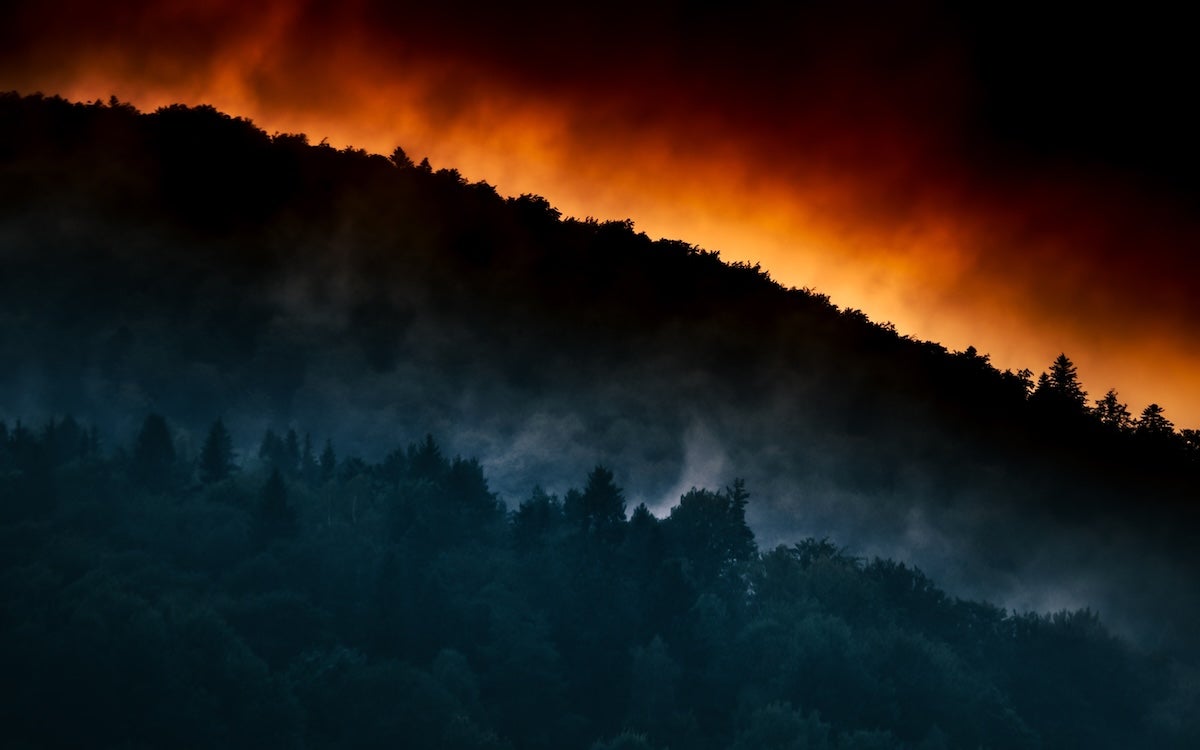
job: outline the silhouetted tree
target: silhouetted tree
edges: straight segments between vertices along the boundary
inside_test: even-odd
[[[1045,373],[1040,377],[1034,395],[1038,400],[1067,408],[1073,412],[1077,411],[1081,412],[1085,409],[1087,392],[1082,389],[1078,379],[1077,369],[1073,362],[1062,352],[1051,365],[1049,373]]]
[[[1093,412],[1102,424],[1120,431],[1125,431],[1132,427],[1131,413],[1127,410],[1127,405],[1119,401],[1115,389],[1110,389],[1102,399],[1097,400]]]
[[[1030,393],[1031,397],[1044,398],[1051,392],[1052,388],[1049,374],[1043,371],[1038,378]]]
[[[664,553],[662,534],[659,520],[652,514],[644,503],[640,503],[630,515],[623,544],[629,557],[631,564],[649,569],[659,563]]]
[[[1050,371],[1050,383],[1052,388],[1068,400],[1081,406],[1085,404],[1086,393],[1082,388],[1078,380],[1076,365],[1063,352],[1052,364]]]
[[[222,420],[218,418],[211,426],[201,451],[199,466],[199,472],[201,481],[206,484],[218,482],[227,478],[233,470],[233,458],[232,439]]]
[[[1139,435],[1155,437],[1167,437],[1174,434],[1174,424],[1166,418],[1162,407],[1155,403],[1150,403],[1142,412],[1136,423],[1136,431]]]
[[[612,471],[601,465],[597,465],[589,474],[583,492],[570,492],[564,502],[564,512],[569,519],[587,530],[609,532],[625,520],[625,503],[622,489],[616,486]]]
[[[408,169],[414,167],[414,163],[402,147],[396,146],[389,157],[390,161],[398,168]]]
[[[1015,383],[1019,384],[1022,393],[1027,398],[1034,392],[1036,387],[1032,377],[1034,372],[1027,368],[1022,368],[1012,375]]]
[[[407,452],[408,466],[413,478],[437,482],[441,481],[448,467],[439,447],[431,434],[427,434],[425,440],[416,445],[410,445]]]
[[[725,494],[729,502],[731,516],[743,524],[745,523],[745,511],[751,494],[745,489],[745,481],[740,478],[735,478],[732,487],[726,487]],[[753,534],[750,533],[749,538],[751,555],[754,551],[753,542]]]
[[[477,517],[484,518],[490,517],[498,511],[498,503],[496,495],[490,491],[482,467],[476,459],[467,459],[455,458],[445,475],[444,484],[447,500],[458,505]]]
[[[528,194],[523,194],[518,197],[508,199],[508,203],[516,208],[522,219],[532,224],[559,221],[562,212],[552,206],[550,202],[540,195]]]

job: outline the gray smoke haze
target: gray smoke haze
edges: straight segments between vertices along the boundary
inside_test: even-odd
[[[395,365],[372,373],[347,339],[352,316],[328,295],[323,307],[304,297],[293,297],[272,324],[276,334],[296,342],[319,343],[296,388],[290,412],[273,411],[262,399],[231,411],[243,416],[230,420],[249,456],[265,428],[294,426],[320,440],[330,435],[341,453],[378,459],[391,449],[433,434],[450,454],[479,457],[495,492],[513,509],[537,484],[560,496],[580,484],[597,462],[613,467],[631,508],[643,502],[660,518],[692,487],[719,488],[743,477],[752,494],[748,517],[763,550],[809,537],[828,537],[858,556],[892,558],[918,566],[953,595],[988,600],[1019,611],[1050,611],[1091,607],[1116,631],[1151,645],[1179,636],[1161,608],[1190,589],[1191,573],[1112,517],[1065,522],[1010,500],[1010,492],[1035,492],[1018,477],[981,476],[954,487],[936,472],[937,462],[917,461],[898,472],[887,489],[856,489],[847,477],[871,468],[872,435],[850,436],[825,431],[787,380],[751,410],[722,401],[723,386],[701,370],[681,370],[678,359],[613,362],[604,373],[574,372],[570,363],[547,358],[549,388],[534,388],[508,381],[491,362],[464,354],[492,349],[479,339],[487,335],[416,313],[400,334]],[[150,402],[133,398],[121,407],[136,413]],[[347,303],[356,297],[343,283]]]

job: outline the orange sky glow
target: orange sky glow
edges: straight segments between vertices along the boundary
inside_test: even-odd
[[[76,101],[117,97],[147,111],[172,103],[207,104],[251,120],[269,132],[305,132],[311,140],[387,154],[398,144],[411,156],[494,185],[502,195],[541,194],[568,216],[633,220],[638,230],[720,251],[724,259],[758,262],[784,285],[809,287],[912,336],[961,350],[972,344],[1001,368],[1042,370],[1062,350],[1075,361],[1091,399],[1114,387],[1136,415],[1150,400],[1162,404],[1178,427],[1200,427],[1200,355],[1192,285],[1171,282],[1195,270],[1188,262],[1170,266],[1191,250],[1156,249],[1195,241],[1200,233],[1166,201],[1156,201],[1103,171],[1082,175],[1050,169],[989,182],[939,156],[939,134],[897,117],[860,139],[845,127],[859,112],[789,119],[761,134],[737,129],[735,120],[692,108],[698,93],[669,91],[646,107],[643,99],[524,85],[518,77],[491,72],[484,62],[444,59],[411,50],[386,55],[363,26],[347,24],[317,49],[306,48],[290,6],[276,4],[213,42],[179,47],[167,31],[191,24],[187,9],[142,16],[146,33],[161,41],[132,50],[111,36],[89,44],[37,48],[0,68],[0,89],[57,94]],[[1142,231],[1149,222],[1181,230]]]

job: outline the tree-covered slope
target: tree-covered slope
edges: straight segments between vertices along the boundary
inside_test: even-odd
[[[672,748],[1064,748],[1193,747],[1197,734],[1194,675],[1115,639],[1089,610],[1027,615],[947,595],[918,570],[897,561],[856,557],[827,540],[808,539],[760,552],[744,518],[754,501],[740,480],[721,490],[689,490],[662,519],[631,505],[607,468],[597,466],[561,497],[536,489],[508,512],[491,490],[477,460],[447,457],[431,437],[368,462],[295,435],[268,433],[255,456],[234,456],[223,423],[213,424],[196,458],[183,457],[166,420],[152,414],[129,444],[106,448],[72,419],[41,426],[0,425],[0,659],[4,672],[0,732],[7,747]]]
[[[505,199],[484,183],[469,184],[453,169],[434,170],[397,150],[390,158],[306,143],[302,136],[268,133],[209,108],[172,107],[144,115],[121,103],[84,105],[9,93],[0,101],[0,418],[42,420],[71,413],[97,424],[103,439],[126,444],[149,410],[173,414],[182,453],[197,455],[209,420],[222,413],[242,453],[271,425],[302,424],[375,461],[393,443],[435,431],[456,452],[478,456],[505,502],[513,506],[538,481],[559,494],[599,459],[613,466],[641,501],[663,514],[691,484],[717,484],[735,471],[757,490],[749,522],[766,543],[831,534],[868,553],[916,561],[956,593],[1041,609],[1094,606],[1115,626],[1150,643],[1189,640],[1200,620],[1195,549],[1196,436],[1165,429],[1159,413],[1123,420],[1119,400],[1093,413],[1066,360],[1037,382],[1029,373],[999,372],[976,351],[950,352],[837,308],[817,292],[782,288],[757,267],[723,263],[717,255],[677,241],[652,241],[625,222],[566,219],[536,195]]]

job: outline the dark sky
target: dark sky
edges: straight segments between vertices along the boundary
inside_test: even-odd
[[[1136,411],[1157,400],[1179,426],[1200,426],[1200,290],[1197,116],[1190,111],[1197,69],[1184,18],[1146,6],[1104,12],[1093,6],[1047,8],[1045,3],[969,3],[967,9],[934,3],[606,3],[588,10],[548,3],[216,2],[15,3],[0,14],[0,87],[94,100],[114,94],[146,110],[175,101],[208,102],[272,131],[299,131],[384,153],[400,143],[410,154],[495,184],[503,194],[542,193],[569,215],[634,219],[639,228],[722,251],[725,258],[761,261],[784,284],[813,287],[917,337],[991,353],[1000,367],[1043,369],[1061,350],[1073,357],[1093,398],[1115,386]]]

